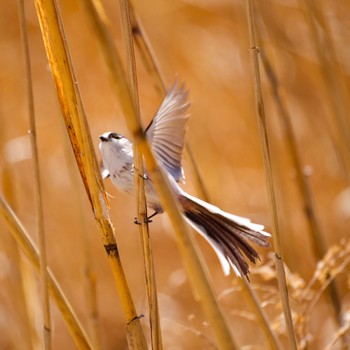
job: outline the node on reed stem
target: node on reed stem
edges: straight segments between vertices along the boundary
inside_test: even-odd
[[[135,189],[137,208],[137,219],[140,224],[139,227],[144,259],[145,277],[148,299],[152,349],[159,350],[163,349],[158,302],[155,275],[152,252],[149,231],[149,227],[147,219],[147,204],[146,200],[143,174],[145,174],[142,154],[135,143],[133,148],[134,160],[134,169],[136,169],[134,176]],[[138,87],[134,46],[131,27],[129,4],[127,0],[121,0],[120,4],[124,44],[126,51],[126,58],[127,72],[129,81],[129,85],[132,95],[136,113],[140,124],[140,110],[138,92]]]
[[[292,349],[297,349],[295,334],[290,306],[289,303],[288,293],[282,255],[281,254],[279,225],[276,200],[273,177],[270,157],[268,137],[267,133],[264,106],[261,87],[258,54],[259,50],[257,46],[255,33],[254,12],[251,0],[246,0],[246,7],[249,32],[250,46],[254,84],[255,100],[256,112],[258,119],[260,134],[260,139],[262,147],[266,175],[267,187],[272,215],[272,223],[274,248],[275,252],[274,256],[276,265],[278,282],[279,284],[285,319],[287,327],[290,345]]]

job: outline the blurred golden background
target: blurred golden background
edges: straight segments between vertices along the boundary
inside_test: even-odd
[[[271,232],[268,198],[255,108],[245,1],[164,1],[132,1],[170,89],[176,78],[187,85],[192,103],[188,139],[211,202],[225,210],[265,225]],[[277,79],[281,101],[290,120],[302,166],[306,173],[309,195],[312,200],[317,225],[327,247],[337,246],[347,262],[350,217],[349,96],[350,51],[348,41],[350,22],[350,3],[337,1],[266,1],[254,2],[260,52],[269,62]],[[91,324],[85,256],[90,256],[96,288],[98,328],[103,349],[127,349],[122,310],[103,246],[72,155],[48,64],[34,3],[26,2],[27,25],[30,48],[38,142],[44,203],[44,214],[48,263],[87,330]],[[0,104],[1,190],[32,237],[37,242],[32,169],[24,62],[17,3],[1,0],[0,5]],[[293,160],[280,110],[269,77],[261,63],[263,91],[280,220],[282,253],[290,273],[292,311],[297,319],[303,303],[310,301],[315,294],[301,295],[317,269],[310,230]],[[216,349],[215,341],[199,302],[194,298],[185,273],[168,218],[165,214],[155,218],[151,228],[164,345],[164,349]],[[98,153],[98,136],[107,131],[116,131],[129,136],[118,101],[112,89],[105,64],[80,2],[64,0],[59,2],[68,45],[96,150]],[[38,278],[24,257],[18,259],[18,249],[1,217],[0,264],[0,349],[21,349],[40,348],[42,316]],[[147,301],[139,236],[133,221],[136,215],[135,199],[118,192],[107,179],[105,188],[110,195],[111,215],[122,260],[138,313],[144,314],[143,325],[147,329]],[[213,279],[215,288],[239,345],[247,349],[266,349],[265,336],[257,327],[247,302],[238,287],[235,276],[224,277],[215,254],[203,239],[197,238]],[[271,252],[260,250],[262,262],[256,270],[252,267],[252,287],[260,293],[273,328],[279,335],[284,349],[288,346],[279,303]],[[309,349],[325,349],[339,329],[329,299],[322,297],[300,323],[306,326],[299,347],[307,341]],[[143,125],[147,126],[162,100],[149,73],[142,62],[140,52],[136,54]],[[53,349],[75,348],[73,341],[56,306],[52,303]],[[344,316],[349,323],[349,270],[346,262],[335,280]],[[118,1],[104,0],[119,52],[123,53]],[[188,160],[184,159],[187,191],[195,195],[196,189]],[[24,270],[25,290],[21,292],[20,281]],[[331,349],[342,348],[338,340]]]

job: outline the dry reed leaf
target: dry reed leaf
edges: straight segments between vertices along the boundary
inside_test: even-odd
[[[248,216],[254,216],[269,226],[260,163],[261,157],[257,147],[251,95],[251,82],[248,76],[246,20],[240,2],[153,2],[152,7],[138,0],[134,5],[152,42],[157,60],[161,63],[165,78],[171,80],[177,71],[191,89],[194,105],[190,140],[213,199]],[[344,146],[343,140],[336,137],[338,131],[328,92],[333,82],[325,86],[322,79],[323,69],[339,83],[349,84],[349,52],[347,44],[349,3],[321,1],[312,3],[323,19],[316,13],[316,30],[327,37],[320,48],[330,59],[330,68],[325,67],[314,49],[315,40],[310,35],[310,28],[305,20],[304,5],[300,2],[271,1],[267,7],[255,1],[256,14],[264,20],[261,39],[278,79],[281,97],[290,116],[302,166],[310,164],[315,171],[309,179],[317,215],[327,242],[337,242],[348,235],[349,218],[346,214],[347,201],[341,209],[333,203],[343,188],[348,188],[338,151]],[[335,318],[330,307],[318,317],[325,305],[322,290],[333,277],[340,286],[342,307],[346,310],[347,294],[350,287],[348,259],[342,257],[340,242],[327,263],[322,261],[316,269],[304,214],[305,208],[298,195],[295,172],[279,121],[279,113],[271,95],[266,76],[262,75],[263,93],[271,122],[268,126],[272,132],[271,147],[277,160],[275,170],[281,194],[282,227],[286,234],[282,241],[285,258],[292,272],[286,271],[299,346],[310,349],[341,348],[340,339],[347,328],[334,326],[334,335],[316,331]],[[0,24],[3,47],[1,66],[2,125],[0,132],[6,155],[0,159],[2,169],[11,161],[15,200],[19,204],[17,213],[30,228],[32,212],[32,184],[27,177],[29,153],[28,148],[18,149],[14,141],[21,138],[29,141],[23,114],[23,71],[18,61],[21,52],[15,3],[5,2],[1,7],[4,17]],[[72,2],[62,1],[62,12],[70,46],[94,136],[120,113],[113,93],[109,95],[109,86],[105,82],[104,67],[82,14]],[[38,114],[40,122],[39,138],[43,147],[43,168],[45,172],[45,197],[69,197],[73,186],[65,176],[65,164],[57,154],[62,142],[52,128],[56,106],[50,92],[50,82],[45,66],[34,11],[30,9],[31,3],[26,3],[29,15],[31,52],[33,56]],[[197,323],[190,324],[194,331],[201,330],[200,325],[205,319],[196,303],[191,299],[186,280],[175,287],[169,282],[170,268],[180,269],[176,250],[155,222],[153,243],[160,280],[159,289],[181,301],[176,305],[176,312],[186,311],[181,323],[186,324],[187,311],[196,317]],[[115,300],[115,287],[109,278],[109,270],[102,263],[97,266],[97,293],[103,300],[101,311],[103,345],[114,347],[118,340],[124,341],[123,315],[114,312]],[[288,348],[278,291],[274,279],[277,272],[267,264],[256,268],[253,287],[270,319],[270,326],[278,331],[283,345]],[[216,268],[215,262],[208,253],[207,258],[222,303],[229,303],[227,310],[239,308],[235,303],[243,297],[239,287],[224,279]],[[76,225],[66,225],[70,216],[58,200],[48,208],[50,227],[55,224],[60,232],[60,244],[67,245],[76,232]],[[159,101],[153,88],[157,78],[140,64],[141,105],[149,116]],[[258,331],[255,322],[234,323],[238,339],[253,344]],[[185,348],[193,348],[192,337],[182,328],[171,334],[173,327],[169,326],[163,339],[175,346],[186,336]],[[106,0],[115,41],[120,45],[116,3]],[[63,261],[53,254],[49,257],[61,277],[77,261],[72,258]],[[13,326],[10,319],[20,317],[15,308],[6,314],[6,329],[13,334],[25,334],[19,323]],[[54,314],[53,319],[57,336],[64,342],[68,336],[60,327],[60,314]],[[140,286],[140,281],[134,265],[129,266],[131,286]],[[77,310],[83,322],[87,322],[88,311],[77,304]],[[102,248],[96,243],[91,248],[91,257],[98,258]],[[0,347],[9,347],[7,341],[11,336],[0,333]],[[10,294],[7,288],[9,277],[2,284],[6,299],[18,297]],[[132,240],[120,235],[121,250]],[[160,308],[175,318],[165,303]],[[76,289],[71,297],[77,301],[81,296]],[[145,297],[136,287],[137,301]],[[343,93],[332,92],[344,102]],[[333,46],[330,53],[327,46],[330,40]],[[129,220],[125,225],[121,231],[128,230]],[[1,310],[7,307],[3,301],[0,305]],[[187,186],[193,186],[189,175]],[[157,82],[155,89],[162,90]],[[125,261],[132,261],[126,254]]]

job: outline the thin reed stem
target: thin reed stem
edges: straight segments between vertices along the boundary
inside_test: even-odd
[[[269,142],[267,132],[264,106],[261,87],[258,55],[259,51],[256,40],[254,18],[254,13],[251,0],[246,0],[247,19],[248,23],[253,76],[254,81],[255,103],[259,126],[261,143],[262,147],[269,199],[270,205],[270,209],[272,216],[272,225],[274,248],[275,252],[274,256],[276,265],[279,288],[281,296],[284,313],[288,334],[289,342],[292,349],[297,349],[295,334],[290,306],[289,303],[288,292],[283,261],[281,253],[279,223],[273,177],[270,157]]]
[[[131,133],[133,140],[141,151],[144,157],[148,171],[159,195],[162,203],[170,218],[177,236],[177,242],[190,280],[200,296],[203,306],[218,342],[221,349],[234,349],[238,348],[234,340],[229,328],[217,303],[204,261],[200,255],[186,224],[184,222],[177,203],[170,188],[169,181],[159,168],[148,144],[138,118],[133,101],[124,72],[122,68],[120,59],[115,47],[106,23],[98,14],[99,11],[91,1],[83,1],[87,7],[90,20],[94,31],[97,35],[102,52],[104,56],[111,75],[113,85],[122,107],[126,120],[127,126]]]
[[[135,143],[133,150],[134,158],[134,178],[137,207],[137,219],[139,223],[140,236],[143,249],[143,253],[146,283],[148,299],[152,349],[159,350],[163,350],[162,341],[156,284],[153,260],[149,231],[149,227],[147,219],[147,206],[144,183],[144,167],[142,155]],[[129,4],[128,0],[120,0],[120,4],[124,44],[126,53],[126,63],[130,89],[132,94],[136,113],[140,123],[140,113],[136,65],[130,15]]]
[[[71,333],[76,344],[79,349],[91,349],[93,348],[83,328],[63,292],[51,270],[47,268],[46,272],[49,290],[51,292],[52,296],[61,312],[64,319]],[[0,192],[0,212],[6,221],[12,235],[17,243],[29,260],[32,265],[40,272],[40,258],[38,250],[35,246],[26,230]]]
[[[42,299],[43,315],[43,330],[44,346],[46,350],[51,349],[51,318],[48,285],[46,270],[47,270],[47,259],[46,244],[42,198],[42,193],[40,179],[40,170],[38,148],[37,144],[35,115],[31,67],[30,56],[28,42],[28,38],[26,26],[26,17],[25,13],[24,0],[19,0],[19,13],[21,33],[25,60],[25,68],[27,88],[27,92],[29,119],[30,126],[29,131],[33,159],[35,207],[39,240],[40,258],[40,276],[43,300]]]
[[[121,301],[126,321],[126,332],[130,349],[146,349],[147,345],[126,279],[120,258],[112,224],[109,217],[108,205],[103,183],[92,143],[90,132],[82,104],[76,81],[65,42],[62,22],[54,0],[36,0],[35,3],[45,47],[55,84],[64,120],[82,179],[101,235],[101,239],[106,251]]]

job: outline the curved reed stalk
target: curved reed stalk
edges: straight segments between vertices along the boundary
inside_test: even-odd
[[[54,0],[36,0],[35,3],[45,46],[62,112],[81,176],[101,234],[101,239],[105,248],[122,304],[126,322],[127,335],[130,348],[139,349],[147,349],[146,342],[124,273],[119,254],[114,234],[114,230],[109,218],[108,205],[100,172],[93,147],[89,129],[82,105],[76,82],[64,40],[63,27]]]

